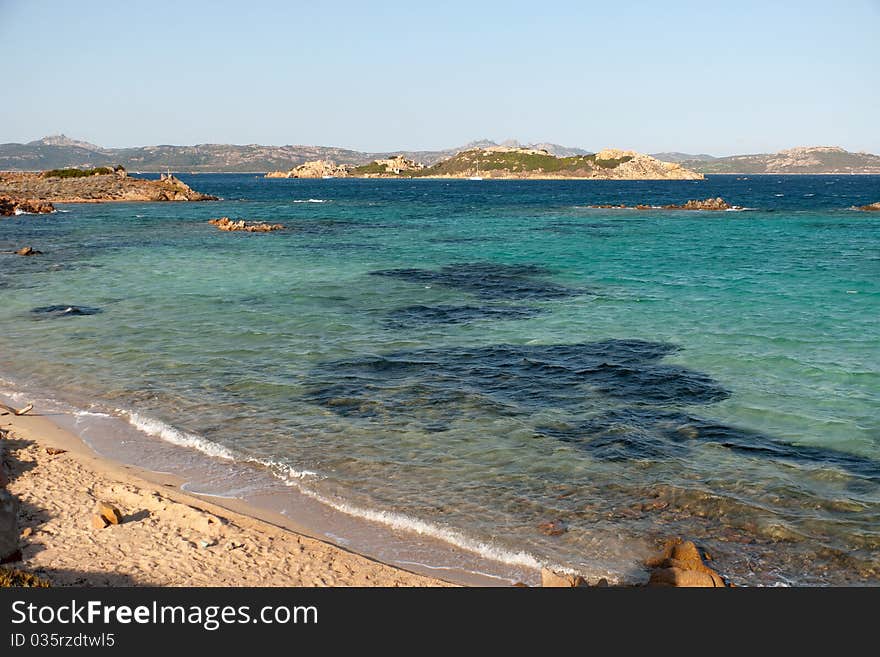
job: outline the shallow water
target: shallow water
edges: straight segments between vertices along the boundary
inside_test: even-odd
[[[880,176],[720,176],[681,182],[267,180],[251,175],[181,176],[197,189],[226,198],[218,203],[67,205],[49,217],[23,216],[0,220],[0,251],[31,244],[45,254],[28,258],[0,254],[0,371],[10,387],[22,388],[128,421],[154,433],[296,482],[297,490],[381,522],[390,518],[525,567],[541,562],[628,581],[639,577],[639,561],[662,537],[678,533],[705,543],[726,575],[741,584],[879,583],[880,562],[880,217],[846,209],[880,199]],[[718,195],[751,211],[711,213],[587,209],[596,203],[662,204]],[[220,215],[285,223],[290,230],[272,234],[224,234],[205,222]],[[256,496],[266,484],[256,477],[225,493]],[[219,494],[232,487],[220,470],[201,486]],[[544,536],[537,525],[557,519],[568,529],[561,537]]]

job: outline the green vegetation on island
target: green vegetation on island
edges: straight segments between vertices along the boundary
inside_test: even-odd
[[[88,169],[73,168],[55,169],[49,170],[42,173],[43,178],[81,178],[99,175],[109,175],[124,169],[119,165],[115,167],[99,167]]]

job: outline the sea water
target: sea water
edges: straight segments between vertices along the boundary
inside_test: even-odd
[[[307,499],[314,519],[330,512],[362,522],[361,526],[334,525],[333,539],[357,549],[371,525],[386,533],[368,552],[406,564],[393,542],[432,543],[418,559],[424,567],[467,569],[532,582],[541,564],[629,583],[645,578],[641,562],[667,536],[685,536],[708,548],[722,572],[739,584],[878,584],[880,570],[880,216],[849,208],[880,200],[880,176],[711,176],[701,181],[286,180],[247,174],[180,175],[191,187],[224,199],[206,203],[58,204],[59,213],[0,219],[0,252],[32,244],[43,256],[0,255],[0,387],[64,410],[87,442],[107,422],[99,450],[161,470],[183,472],[194,492],[271,502],[294,517]],[[660,205],[717,196],[746,210],[735,212],[592,209],[593,204]],[[284,223],[286,231],[264,234],[219,232],[206,221],[217,216]]]

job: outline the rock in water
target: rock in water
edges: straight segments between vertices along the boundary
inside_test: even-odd
[[[548,568],[544,567],[541,572],[542,587],[559,588],[575,588],[588,586],[586,582],[581,576],[561,573],[558,573]]]
[[[208,222],[223,231],[266,232],[276,231],[284,229],[283,224],[270,224],[262,222],[247,222],[244,220],[233,221],[228,217],[223,217],[216,219],[212,219]]]
[[[549,521],[543,522],[538,525],[538,529],[544,534],[548,536],[560,536],[568,531],[566,524],[561,520],[553,520]]]
[[[648,585],[655,586],[698,587],[724,587],[728,586],[723,579],[717,572],[705,565],[697,547],[693,542],[676,538],[668,541],[661,553],[655,557],[647,561],[646,565],[652,569]]]
[[[875,211],[880,212],[880,202],[876,202],[874,203],[857,207],[856,210],[867,211]]]
[[[95,511],[95,515],[105,520],[108,524],[119,525],[122,521],[122,515],[116,507],[106,502],[100,501],[96,504]]]
[[[38,255],[42,254],[42,252],[34,249],[30,246],[26,246],[14,252],[18,255],[23,256],[29,256]]]
[[[55,211],[53,204],[47,201],[13,197],[8,195],[0,195],[0,216],[10,216],[23,213],[30,214],[42,214],[51,213]]]
[[[731,209],[732,206],[720,197],[701,200],[690,200],[682,205],[665,205],[663,209],[684,210],[697,210],[720,211]]]
[[[5,489],[0,489],[0,563],[12,560],[19,551],[19,540],[20,534],[18,526],[19,501]]]

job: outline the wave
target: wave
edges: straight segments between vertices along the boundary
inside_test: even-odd
[[[226,460],[235,460],[236,456],[230,449],[196,435],[179,430],[161,421],[147,417],[135,412],[122,409],[116,409],[118,414],[126,419],[133,426],[144,433],[161,439],[172,444],[193,449],[209,456],[220,458]]]
[[[324,199],[297,199],[292,201],[294,203],[326,203],[331,201]]]
[[[58,210],[53,210],[47,213],[46,212],[40,213],[30,212],[24,211],[18,208],[14,209],[14,216],[28,215],[49,214],[53,214],[59,212]]]
[[[416,518],[393,512],[364,508],[330,498],[299,484],[303,480],[318,476],[316,472],[295,469],[287,464],[267,459],[242,456],[223,446],[196,435],[179,430],[161,421],[124,409],[117,409],[118,413],[127,419],[132,426],[145,433],[173,444],[194,449],[206,455],[234,461],[254,463],[264,466],[277,478],[289,486],[293,486],[301,493],[341,513],[373,522],[395,529],[435,538],[488,559],[505,564],[539,570],[545,565],[538,558],[527,552],[514,552],[467,536],[456,530],[447,528]],[[571,573],[575,572],[560,566],[552,566],[554,570]],[[226,497],[221,494],[214,494],[218,497]]]
[[[444,527],[416,518],[399,513],[359,507],[343,501],[334,500],[309,489],[297,486],[301,493],[335,510],[350,516],[366,520],[398,530],[434,538],[476,554],[487,559],[508,565],[523,567],[539,571],[546,565],[533,555],[524,551],[515,552],[469,537],[457,530]],[[573,570],[560,566],[548,566],[558,572],[577,574]]]
[[[277,478],[289,486],[295,487],[298,492],[336,511],[391,528],[437,539],[490,560],[509,565],[539,570],[546,565],[533,555],[524,551],[513,551],[472,538],[457,530],[444,527],[416,518],[399,513],[361,507],[328,497],[300,484],[303,480],[318,477],[318,473],[307,470],[298,470],[287,464],[267,459],[239,455],[228,448],[191,433],[185,432],[163,422],[125,409],[117,409],[117,413],[126,418],[130,424],[142,432],[179,446],[195,449],[206,455],[232,461],[253,463],[265,467]],[[576,574],[573,570],[559,565],[549,566],[557,572]],[[228,495],[214,493],[215,497],[225,497]]]

